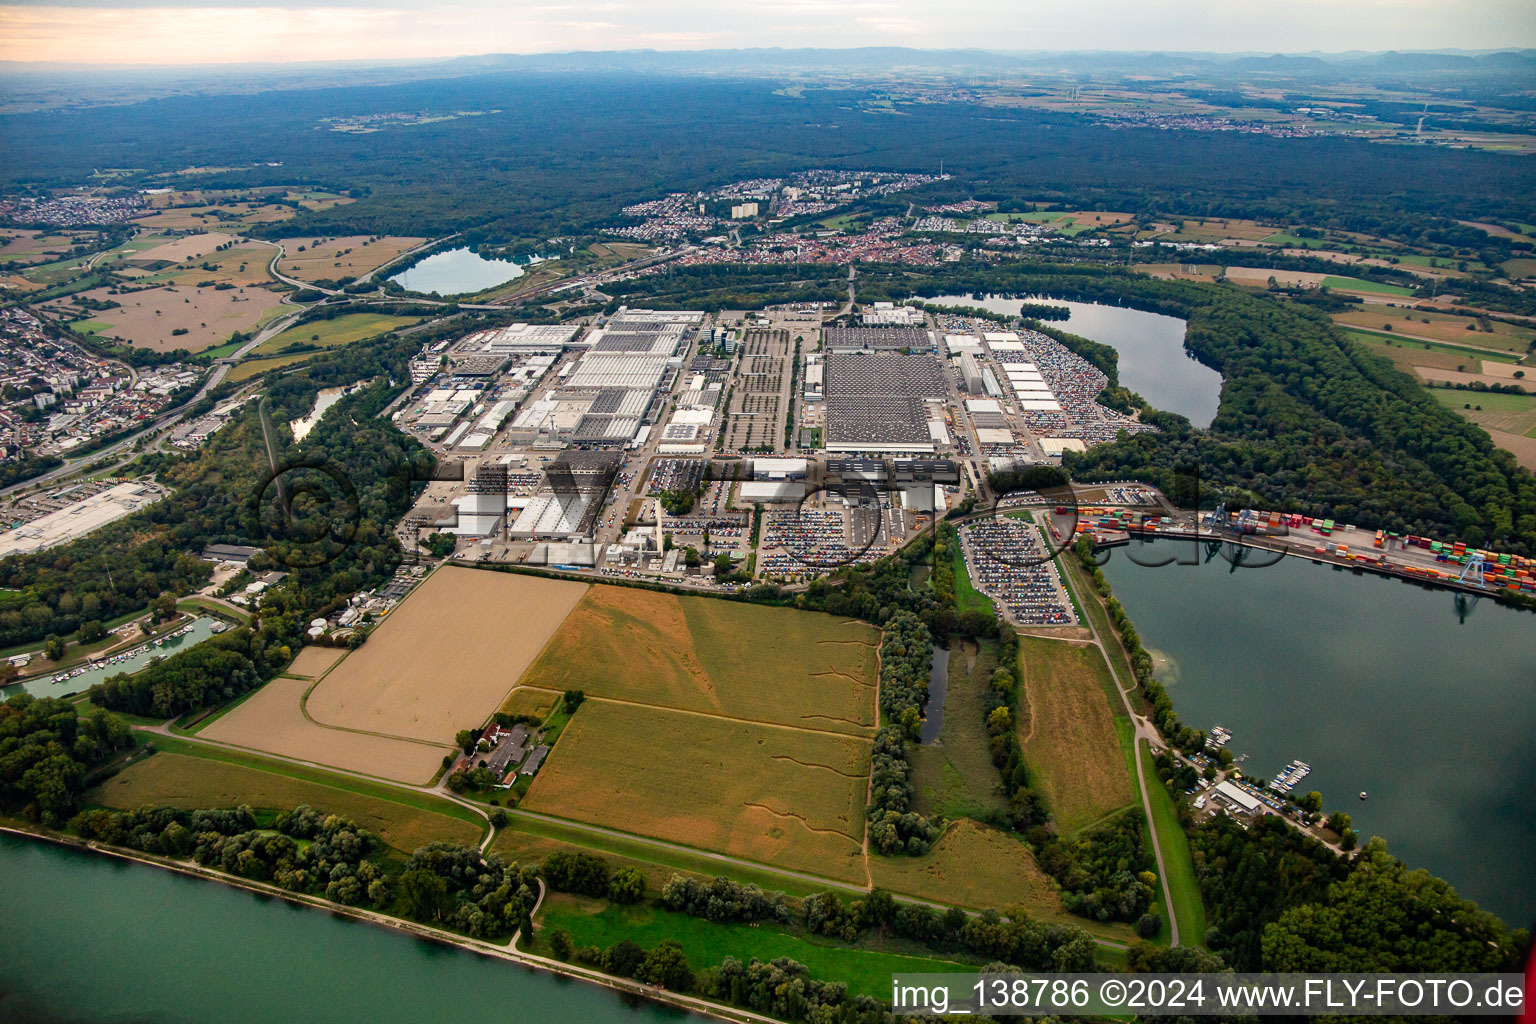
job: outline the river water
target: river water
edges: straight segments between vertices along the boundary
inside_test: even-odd
[[[54,683],[52,675],[9,685],[0,690],[0,699],[20,692],[26,692],[38,697],[61,697],[66,694],[82,692],[95,684],[120,673],[132,674],[147,666],[156,657],[164,658],[207,639],[214,634],[214,627],[219,620],[201,615],[192,621],[192,630],[186,634],[169,638],[158,648],[148,641],[139,653],[111,664],[89,669],[60,682]]]
[[[1185,415],[1195,426],[1208,428],[1217,411],[1222,381],[1220,374],[1195,360],[1184,348],[1185,321],[1173,317],[1116,306],[1045,298],[1030,299],[1069,308],[1072,316],[1066,321],[1052,321],[1048,325],[1116,348],[1120,383],[1143,396],[1155,408]],[[1018,316],[1023,300],[986,296],[952,295],[923,300],[941,305],[974,306],[1010,316]]]
[[[1195,552],[1194,544],[1167,540],[1113,551],[1103,570],[1154,657],[1181,719],[1197,729],[1221,724],[1234,732],[1230,747],[1250,773],[1270,780],[1293,758],[1309,763],[1313,770],[1296,791],[1319,790],[1326,809],[1348,811],[1364,839],[1379,834],[1398,858],[1443,877],[1462,893],[1518,927],[1536,920],[1536,822],[1530,791],[1536,770],[1536,615],[1477,599],[1463,619],[1453,593],[1326,567],[1292,556],[1266,568],[1232,569],[1221,557],[1202,565],[1141,566],[1130,559],[1154,562]]]
[[[389,278],[407,289],[425,294],[458,295],[476,293],[516,279],[526,272],[525,267],[542,261],[536,258],[523,264],[509,260],[484,258],[470,248],[458,248],[431,255],[408,269]]]
[[[7,835],[0,837],[0,1003],[0,1020],[252,1024],[303,1020],[414,1024],[481,1019],[506,1024],[577,1020],[589,1024],[681,1024],[706,1018],[646,1002],[632,1002],[610,991],[282,901],[157,869]]]

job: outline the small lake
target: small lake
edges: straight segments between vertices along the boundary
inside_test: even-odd
[[[301,419],[290,421],[290,427],[295,441],[302,441],[315,427],[328,409],[337,403],[348,392],[348,388],[339,387],[322,389],[318,392],[314,405],[308,415]]]
[[[1113,550],[1103,570],[1154,658],[1181,720],[1198,729],[1222,725],[1234,732],[1230,747],[1248,773],[1270,780],[1293,758],[1313,766],[1296,791],[1319,790],[1326,809],[1347,811],[1364,839],[1380,835],[1396,857],[1443,877],[1463,894],[1519,928],[1536,919],[1536,819],[1529,790],[1536,777],[1536,615],[1478,598],[1464,617],[1452,592],[1321,566],[1293,556],[1267,567],[1232,568],[1221,556],[1201,565],[1171,564],[1156,568],[1135,564],[1205,553],[1201,545],[1167,540]]]
[[[389,279],[407,289],[424,294],[457,295],[471,294],[501,285],[522,276],[528,267],[544,261],[536,256],[522,263],[504,259],[488,259],[468,248],[458,248],[432,255]]]
[[[1117,351],[1120,383],[1143,396],[1154,408],[1184,415],[1197,427],[1209,427],[1218,409],[1222,379],[1218,372],[1198,362],[1184,348],[1186,322],[1174,317],[1122,307],[1041,297],[1015,299],[987,296],[947,295],[922,300],[934,304],[979,307],[1000,314],[1018,317],[1023,301],[1036,301],[1069,308],[1072,317],[1064,321],[1049,321],[1048,326],[1113,346]]]
[[[0,892],[0,1020],[36,1022],[156,1022],[160,1024],[264,1024],[275,1021],[366,1021],[372,1024],[419,1024],[481,1017],[496,1022],[582,1021],[586,1024],[703,1024],[705,1018],[543,972],[264,896],[146,866],[9,835],[0,835],[0,877],[10,881]]]
[[[55,683],[52,675],[40,677],[6,686],[0,692],[6,698],[20,692],[24,692],[41,697],[61,697],[66,694],[83,692],[91,686],[119,673],[132,674],[147,666],[154,657],[163,658],[207,639],[214,634],[214,627],[220,620],[203,616],[193,619],[189,633],[166,638],[158,648],[151,640],[128,649],[137,653],[104,666],[87,669],[61,682]]]
[[[927,703],[925,707],[920,736],[920,745],[928,745],[937,741],[941,735],[948,684],[948,667],[951,653],[948,648],[935,644],[933,648]]]

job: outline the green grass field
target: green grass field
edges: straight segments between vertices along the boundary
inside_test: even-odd
[[[375,313],[356,313],[294,326],[267,340],[253,351],[254,356],[268,356],[281,353],[286,346],[296,344],[332,348],[373,337],[418,322],[418,318],[394,316]]]
[[[1167,881],[1180,931],[1181,945],[1202,946],[1207,925],[1187,838],[1178,820],[1172,797],[1158,776],[1150,752],[1142,742],[1138,747],[1138,755],[1142,760],[1152,812],[1152,824],[1156,830],[1168,873]]]
[[[979,611],[990,615],[996,613],[992,600],[976,589],[970,578],[961,546],[957,541],[952,547],[952,558],[955,580],[955,588],[958,611],[962,613],[969,611]]]
[[[168,806],[188,810],[249,805],[254,809],[284,811],[306,803],[323,812],[340,814],[381,837],[389,845],[407,853],[435,839],[477,845],[483,834],[483,826],[459,816],[451,804],[440,800],[444,813],[240,765],[162,751],[119,772],[86,795],[86,803],[130,810],[145,806]]]
[[[997,769],[992,765],[983,711],[990,678],[997,665],[997,641],[988,640],[979,645],[969,641],[955,645],[950,655],[948,689],[943,709],[943,722],[937,743],[910,748],[916,809],[928,816],[940,815],[951,820],[963,817],[983,819],[990,813],[1005,811],[1008,803],[1002,792]]]
[[[1339,276],[1329,276],[1324,278],[1321,284],[1329,289],[1364,292],[1398,296],[1410,296],[1414,293],[1408,288],[1375,282],[1353,277]]]
[[[973,973],[979,968],[955,961],[847,945],[816,937],[798,935],[783,927],[769,925],[719,924],[649,905],[621,907],[566,894],[547,896],[538,923],[541,939],[556,927],[568,930],[577,946],[609,947],[627,938],[648,949],[669,938],[680,942],[694,970],[716,966],[728,955],[744,961],[754,957],[764,961],[787,956],[806,966],[814,977],[845,982],[850,992],[888,999],[893,972]]]
[[[1465,405],[1481,406],[1483,411],[1498,412],[1527,413],[1536,407],[1536,395],[1526,394],[1519,395],[1488,392],[1476,392],[1431,387],[1430,391],[1444,404],[1460,412]]]

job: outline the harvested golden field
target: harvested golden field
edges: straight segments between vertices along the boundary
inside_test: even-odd
[[[235,241],[233,236],[220,232],[209,232],[180,237],[127,255],[128,261],[140,263],[153,263],[158,262],[177,263],[215,255],[219,246]]]
[[[1224,273],[1227,280],[1247,286],[1266,287],[1272,277],[1281,286],[1318,287],[1328,275],[1315,273],[1267,268],[1228,267]]]
[[[278,264],[278,270],[287,275],[305,281],[337,280],[344,277],[355,277],[369,272],[390,261],[403,252],[425,242],[425,238],[392,236],[375,237],[355,235],[329,238],[311,236],[281,239],[284,253]]]
[[[326,725],[440,743],[450,743],[457,730],[479,727],[497,707],[589,588],[585,583],[449,566],[432,573],[373,633],[367,641],[317,685],[307,700],[307,714]]]
[[[1523,354],[1536,338],[1536,329],[1495,321],[1486,321],[1488,330],[1480,330],[1478,322],[1473,318],[1419,310],[1403,311],[1393,309],[1372,311],[1355,310],[1333,315],[1336,323],[1378,332],[1384,331],[1405,337],[1423,339]]]
[[[1065,917],[1055,888],[1036,862],[1031,852],[1020,840],[991,827],[963,819],[953,823],[929,853],[919,858],[870,856],[870,869],[874,884],[890,891],[974,909],[999,909],[1011,905],[1025,906],[1033,916],[1048,918]]]
[[[343,648],[332,648],[311,645],[304,647],[289,665],[285,674],[310,679],[317,679],[349,652]]]
[[[200,738],[410,784],[425,784],[439,770],[443,756],[454,750],[451,745],[420,742],[327,727],[308,719],[301,704],[305,691],[314,684],[304,679],[278,677],[226,714],[199,731]]]
[[[521,805],[526,809],[861,884],[867,878],[861,848],[871,745],[863,739],[734,721],[690,713],[589,698],[569,722]]]
[[[199,205],[161,209],[132,220],[150,231],[188,230],[213,228],[239,230],[255,224],[285,220],[297,215],[291,207],[271,203],[242,202],[228,205]]]
[[[159,352],[182,348],[195,352],[224,343],[234,331],[247,331],[277,312],[282,304],[281,294],[256,287],[221,290],[183,286],[168,286],[112,296],[103,288],[84,293],[91,299],[118,301],[119,308],[91,312],[88,320],[75,322],[75,329],[109,339],[118,339]],[[174,335],[176,329],[186,329],[186,334]]]
[[[1017,733],[1034,784],[1046,801],[1062,834],[1069,835],[1133,801],[1134,793],[1129,770],[1120,743],[1108,689],[1113,686],[1098,649],[1084,644],[1020,636],[1020,677],[1022,681]]]
[[[435,840],[477,845],[484,829],[458,817],[240,765],[161,751],[129,767],[86,794],[86,803],[131,810],[147,806],[163,806],[186,810],[225,808],[247,805],[256,810],[286,811],[307,803],[321,812],[342,815],[378,836],[389,845],[406,853]]]
[[[0,228],[0,263],[16,260],[24,263],[38,261],[44,256],[61,257],[68,255],[75,243],[74,236],[24,229]]]
[[[871,626],[826,615],[701,597],[678,596],[637,589],[596,585],[577,606],[521,683],[550,690],[581,689],[591,695],[733,718],[870,736],[875,724],[875,691],[878,632]]]

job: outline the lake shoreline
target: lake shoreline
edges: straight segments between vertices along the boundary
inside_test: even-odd
[[[498,945],[370,910],[334,903],[319,897],[293,892],[273,885],[233,876],[191,863],[97,842],[49,829],[21,824],[13,819],[0,824],[0,833],[164,870],[185,877],[211,882],[260,896],[280,898],[284,901],[493,959],[498,959],[608,989],[627,997],[634,997],[735,1024],[782,1024],[776,1018],[643,984],[519,950],[513,944]]]

